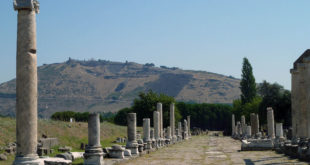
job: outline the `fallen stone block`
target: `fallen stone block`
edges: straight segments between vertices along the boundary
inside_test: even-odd
[[[126,150],[119,145],[114,145],[113,144],[112,149],[109,150],[109,157],[111,158],[124,159],[124,150]]]
[[[241,149],[241,151],[260,151],[269,150],[273,150],[274,146],[274,142],[270,139],[251,139],[247,140],[242,140]]]
[[[44,161],[44,165],[71,165],[72,163],[72,161],[70,160],[66,160],[62,158],[51,158],[47,157],[49,158],[42,158],[40,159]]]
[[[4,154],[0,154],[0,160],[7,160],[7,156]]]
[[[72,162],[73,158],[73,157],[71,153],[60,153],[62,154],[57,154],[56,157],[65,159],[66,160],[71,160]]]

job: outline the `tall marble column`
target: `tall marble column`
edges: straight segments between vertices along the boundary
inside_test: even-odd
[[[275,128],[274,121],[274,116],[273,109],[270,107],[268,107],[267,110],[267,117],[268,133],[268,137],[272,139],[276,138],[275,137],[275,133],[274,126]]]
[[[147,149],[151,149],[152,147],[152,142],[150,136],[150,119],[148,118],[144,118],[143,121],[143,139],[144,143],[147,143],[146,148]]]
[[[181,141],[182,139],[182,123],[180,122],[178,122],[178,141]]]
[[[188,129],[187,120],[184,119],[184,124],[182,125],[184,125],[183,129],[184,127],[183,134],[183,138],[186,140],[188,140]]]
[[[103,157],[103,151],[100,142],[100,121],[99,114],[97,113],[91,113],[93,114],[89,114],[88,123],[88,145],[85,150],[84,157],[84,165],[91,165],[95,164],[102,165],[104,164]]]
[[[177,138],[175,134],[175,104],[173,103],[171,104],[170,105],[170,123],[171,135],[172,143],[176,142]]]
[[[284,138],[283,135],[283,124],[281,123],[276,123],[276,137],[279,138]]]
[[[156,142],[155,146],[158,147],[159,147],[160,135],[160,130],[159,126],[160,127],[159,123],[160,123],[159,113],[158,111],[154,111],[153,114],[153,122],[154,132],[155,144]]]
[[[232,136],[236,135],[235,134],[235,116],[236,115],[232,114]]]
[[[38,95],[37,88],[38,81],[37,80],[37,55],[36,32],[36,15],[39,11],[39,2],[36,0],[14,0],[14,9],[18,11],[17,26],[17,44],[16,67],[16,129],[17,151],[14,163],[16,165],[23,164],[27,164],[31,165],[36,164],[41,164],[38,162],[37,147],[37,99]]]
[[[126,145],[126,149],[130,149],[132,154],[138,155],[139,154],[138,149],[138,144],[136,138],[136,113],[128,113],[127,116],[127,133],[128,139]]]
[[[253,113],[250,114],[251,125],[252,129],[251,127],[252,135],[252,136],[256,136],[259,131],[259,126],[258,115],[257,115]]]
[[[188,128],[188,136],[190,137],[191,136],[190,125],[190,116],[187,116],[187,120]]]
[[[157,110],[159,113],[159,134],[160,138],[163,138],[163,116],[162,118],[163,112],[162,107],[162,103],[157,103]]]
[[[247,126],[246,134],[247,138],[250,138],[252,136],[251,133],[251,126]]]
[[[246,136],[246,124],[245,117],[243,114],[241,117],[241,129],[243,137],[245,134]]]

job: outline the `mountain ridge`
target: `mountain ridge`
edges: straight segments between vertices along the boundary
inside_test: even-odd
[[[130,106],[133,100],[137,97],[139,92],[143,92],[151,90],[157,93],[164,93],[175,98],[179,101],[205,103],[232,103],[233,100],[239,98],[240,92],[239,86],[240,80],[232,77],[205,71],[183,70],[176,67],[168,67],[164,66],[156,67],[153,63],[140,64],[133,62],[115,62],[104,60],[90,60],[86,61],[70,59],[62,63],[44,64],[38,67],[38,89],[39,93],[38,98],[38,112],[40,117],[48,117],[56,111],[60,111],[71,110],[80,112],[85,111],[106,111],[114,112],[122,108]],[[15,116],[15,89],[16,83],[14,79],[7,82],[0,84],[0,114],[4,115]]]

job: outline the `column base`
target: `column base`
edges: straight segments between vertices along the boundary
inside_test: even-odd
[[[134,155],[139,155],[138,147],[139,147],[138,143],[134,142],[127,142],[126,146],[126,150],[127,149],[131,150],[131,154]]]
[[[102,152],[101,154],[99,153],[95,154],[84,154],[84,165],[104,165],[103,154]]]
[[[39,157],[37,156],[33,156],[35,157],[15,157],[15,159],[13,163],[13,165],[44,165],[44,160],[39,159]]]
[[[84,165],[103,165],[104,163],[103,156],[103,152],[101,147],[99,146],[90,146],[88,147],[87,147],[83,156],[84,156]]]

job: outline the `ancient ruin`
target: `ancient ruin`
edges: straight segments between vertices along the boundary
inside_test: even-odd
[[[100,122],[99,115],[98,113],[94,113],[89,115],[88,124],[88,145],[85,150],[84,157],[84,165],[94,165],[92,164],[102,165],[104,164],[103,157],[103,151],[100,142]]]

